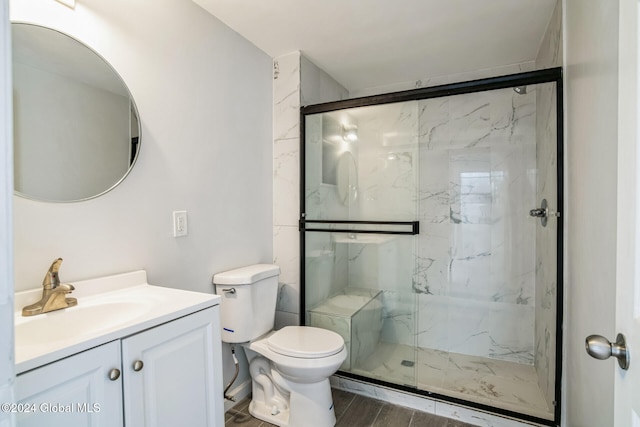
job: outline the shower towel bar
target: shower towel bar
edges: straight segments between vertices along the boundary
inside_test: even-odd
[[[299,231],[342,233],[384,234],[409,235],[415,235],[419,234],[419,221],[362,221],[340,220],[308,220],[303,217],[299,222]],[[378,225],[396,227],[407,227],[407,230],[375,229],[343,228],[309,228],[307,224],[325,224],[323,225],[337,224],[349,226]]]

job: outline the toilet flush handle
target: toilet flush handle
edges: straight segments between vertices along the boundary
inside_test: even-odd
[[[221,290],[225,293],[236,294],[236,289],[234,288],[225,288],[227,289],[223,289]]]

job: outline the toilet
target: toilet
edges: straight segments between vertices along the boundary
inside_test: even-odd
[[[222,297],[220,310],[223,342],[241,345],[245,349],[252,381],[252,398],[249,408],[250,414],[257,418],[282,427],[332,427],[336,422],[330,385],[328,378],[336,372],[348,355],[341,336],[333,331],[307,326],[287,326],[277,331],[273,331],[278,288],[279,267],[271,264],[258,264],[216,274],[212,277],[216,293]]]

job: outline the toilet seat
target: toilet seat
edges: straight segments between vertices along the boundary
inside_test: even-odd
[[[344,346],[344,341],[340,335],[332,331],[314,327],[304,326],[287,326],[277,331],[268,337],[267,342],[269,349],[276,353],[286,356],[307,359],[321,358],[331,356],[340,352]]]

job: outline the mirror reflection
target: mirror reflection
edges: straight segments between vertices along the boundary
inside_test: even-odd
[[[97,53],[77,40],[55,30],[31,24],[12,23],[13,54],[14,160],[14,178],[16,194],[41,201],[69,202],[93,198],[110,190],[123,180],[135,162],[139,149],[140,126],[135,105],[127,87],[115,70]]]

